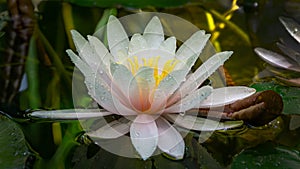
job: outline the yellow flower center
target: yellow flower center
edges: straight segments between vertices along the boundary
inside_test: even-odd
[[[160,59],[160,56],[153,57],[146,59],[147,58],[142,58],[142,63],[139,63],[138,57],[136,56],[132,57],[134,58],[128,58],[127,60],[129,64],[129,68],[134,76],[140,68],[144,66],[146,67],[150,67],[154,69],[153,76],[156,82],[156,87],[160,84],[161,80],[163,80],[175,67],[178,62],[178,60],[174,58],[167,60],[164,64],[163,68],[161,69],[160,69],[158,64]]]

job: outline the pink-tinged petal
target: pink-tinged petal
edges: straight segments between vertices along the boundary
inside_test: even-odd
[[[119,118],[121,119],[115,120],[94,131],[90,131],[86,134],[92,138],[96,138],[111,139],[117,138],[122,136],[129,132],[130,128],[130,121],[124,118]]]
[[[129,41],[127,34],[124,29],[122,25],[119,20],[115,17],[111,15],[109,18],[107,26],[107,36],[108,44],[110,51],[110,52],[114,57],[116,62],[121,62],[125,59],[126,59],[124,54],[127,54]]]
[[[155,85],[155,80],[153,76],[153,72],[154,72],[153,68],[147,67],[141,67],[137,72],[134,77],[136,81],[136,83],[131,83],[129,89],[130,87],[130,101],[134,108],[140,111],[147,111],[151,106],[151,94],[153,93]]]
[[[230,87],[225,87],[214,89],[213,89],[211,94],[204,100],[195,106],[194,108],[209,108],[223,106],[245,98],[255,93],[257,91],[253,88],[251,88],[244,86],[234,86]]]
[[[184,98],[176,103],[177,104],[172,105],[165,110],[166,113],[176,113],[184,112],[191,109],[196,105],[208,97],[211,93],[213,89],[213,88],[209,86],[205,86],[195,91],[195,92],[188,95]]]
[[[160,118],[156,120],[159,136],[158,143],[158,147],[164,152],[176,159],[182,159],[184,155],[185,145],[184,141],[182,137],[179,133],[174,127],[170,125],[170,123],[163,118]]]
[[[158,48],[163,41],[164,41],[164,33],[163,28],[159,19],[157,16],[154,16],[149,22],[146,27],[144,31],[143,36],[146,40],[150,48]]]
[[[136,150],[140,155],[143,160],[147,159],[153,154],[156,149],[158,142],[158,130],[155,121],[154,117],[150,115],[142,114],[144,115],[138,115],[137,117],[131,125],[130,130],[130,135],[132,143]]]

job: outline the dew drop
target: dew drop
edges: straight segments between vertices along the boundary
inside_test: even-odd
[[[135,132],[135,136],[138,137],[140,136],[140,133],[139,132]]]
[[[184,112],[180,112],[179,115],[181,116],[185,116],[186,113]]]
[[[298,31],[298,29],[296,28],[294,28],[293,33],[297,33]]]

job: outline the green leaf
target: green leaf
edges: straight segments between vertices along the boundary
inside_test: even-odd
[[[283,86],[279,84],[277,84],[273,82],[267,82],[263,83],[257,83],[250,86],[254,88],[258,91],[271,90],[272,90],[280,94],[283,100],[284,106],[283,110],[283,114],[300,114],[300,92],[300,88],[295,87]]]
[[[0,151],[0,168],[11,169],[13,169],[24,168],[25,162],[29,154],[26,146],[24,137],[22,132],[15,123],[5,117],[0,115],[0,146],[1,144]]]
[[[244,151],[236,157],[233,161],[231,169],[250,168],[270,169],[268,168],[276,169],[283,169],[281,168],[289,169],[293,169],[300,168],[300,155],[299,151],[294,150],[287,147],[280,146],[276,147],[269,143],[265,143],[267,144],[260,145],[254,148],[250,149]]]
[[[70,2],[79,5],[83,6],[87,6],[108,7],[115,7],[119,5],[124,6],[136,7],[137,8],[152,6],[157,7],[169,7],[180,6],[187,3],[191,1],[192,0],[175,0],[177,1],[171,0],[128,0],[65,0],[66,2]]]

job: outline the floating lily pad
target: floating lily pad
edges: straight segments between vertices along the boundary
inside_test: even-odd
[[[251,149],[245,150],[234,159],[231,167],[232,169],[249,168],[271,169],[293,169],[300,168],[300,155],[299,151],[285,147],[280,146],[276,147],[269,143],[264,144]]]
[[[15,123],[8,119],[3,116],[0,115],[0,146],[1,144],[0,151],[0,168],[11,169],[19,169],[24,168],[25,164],[25,162],[29,154],[28,150],[26,146],[24,137],[21,130],[18,127]]]

